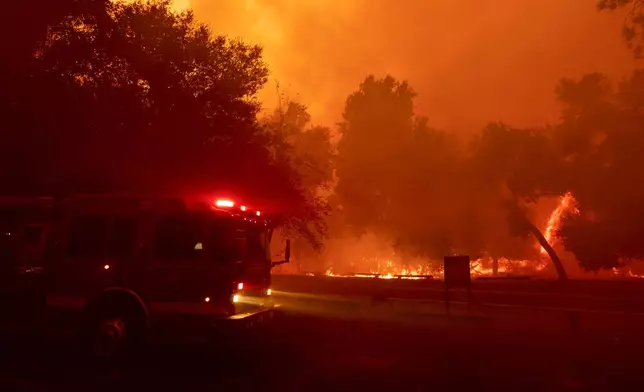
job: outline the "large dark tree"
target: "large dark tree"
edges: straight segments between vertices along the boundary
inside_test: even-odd
[[[548,170],[547,157],[540,156],[543,144],[534,132],[515,130],[501,125],[489,126],[469,147],[451,133],[432,129],[427,124],[427,120],[414,114],[413,107],[414,93],[406,83],[401,83],[390,77],[379,79],[368,77],[347,101],[341,125],[342,138],[339,144],[337,196],[347,223],[361,232],[374,231],[389,239],[401,252],[431,260],[438,260],[450,253],[467,253],[474,257],[482,256],[527,258],[536,255],[536,248],[530,242],[510,236],[508,214],[524,217],[520,222],[521,236],[535,231],[542,240],[543,234],[517,208],[525,200],[538,197],[538,188],[542,183],[543,170]]]
[[[35,193],[105,191],[149,191],[205,193],[220,192],[242,196],[261,205],[298,215],[310,208],[308,197],[302,190],[300,176],[287,161],[277,159],[268,148],[274,137],[268,135],[256,120],[259,104],[254,95],[264,85],[268,73],[259,47],[211,34],[206,26],[195,21],[192,12],[173,13],[167,1],[133,2],[112,2],[93,0],[74,0],[58,3],[31,0],[11,7],[9,11],[17,21],[10,34],[3,34],[3,38],[16,37],[16,44],[7,46],[5,68],[0,95],[1,120],[0,151],[0,192]],[[45,14],[32,20],[23,6],[41,10]]]
[[[644,71],[637,71],[613,90],[605,77],[597,74],[588,75],[577,81],[563,80],[558,89],[560,99],[566,106],[559,135],[566,152],[566,161],[571,173],[568,184],[577,202],[579,214],[570,214],[565,220],[560,234],[567,248],[574,253],[584,268],[590,270],[609,269],[631,259],[644,258],[644,248],[640,239],[644,234],[644,209],[641,202],[644,198],[644,175],[641,169],[644,165],[644,111]]]
[[[644,178],[640,168],[644,166],[644,111],[644,71],[637,71],[613,90],[606,77],[600,74],[589,74],[577,80],[563,79],[556,88],[557,96],[564,106],[561,123],[554,127],[530,130],[516,129],[500,124],[492,124],[484,129],[471,148],[475,176],[471,182],[482,181],[492,192],[491,199],[504,204],[508,212],[510,228],[517,235],[532,233],[550,256],[560,276],[565,278],[565,272],[553,248],[530,218],[530,205],[541,197],[560,196],[571,191],[576,203],[564,216],[558,236],[562,238],[565,248],[574,254],[584,269],[592,271],[617,267],[628,261],[644,257],[644,248],[639,240],[644,234],[642,200],[644,196]],[[482,187],[477,193],[485,196],[486,192]],[[490,250],[489,242],[485,247]]]
[[[531,206],[541,197],[560,196],[566,192],[565,183],[565,172],[561,170],[561,161],[552,138],[547,129],[516,129],[503,124],[489,124],[475,139],[471,146],[472,156],[471,164],[473,168],[469,180],[477,189],[476,194],[482,195],[477,204],[480,210],[495,212],[498,220],[499,207],[506,217],[509,232],[519,238],[532,235],[545,250],[551,259],[560,279],[565,279],[567,276],[557,254],[542,232],[530,217]],[[536,257],[526,247],[512,241],[489,238],[486,244],[487,251],[494,257],[503,257],[522,256],[527,258]],[[482,231],[486,222],[480,222]]]
[[[474,245],[469,225],[463,223],[470,217],[466,202],[468,197],[463,180],[463,160],[458,139],[450,133],[431,129],[425,118],[414,115],[414,92],[406,82],[399,82],[390,76],[380,79],[370,76],[347,99],[340,128],[342,135],[338,148],[338,154],[336,195],[345,221],[357,233],[374,232],[387,239],[401,252],[431,260],[440,260],[445,255],[454,252],[480,252],[482,246]]]
[[[363,81],[357,90],[347,98],[342,121],[340,125],[341,139],[338,144],[337,174],[338,180],[336,191],[340,205],[349,225],[358,233],[368,230],[378,230],[386,226],[396,206],[390,200],[398,185],[398,176],[401,172],[400,164],[410,140],[413,136],[414,126],[413,101],[414,93],[406,82],[397,82],[392,76],[380,79],[370,76]]]

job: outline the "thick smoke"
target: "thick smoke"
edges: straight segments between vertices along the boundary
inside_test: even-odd
[[[456,131],[461,135],[477,132],[489,121],[502,121],[517,127],[539,126],[557,121],[562,110],[555,98],[554,89],[561,77],[577,78],[590,72],[601,72],[613,80],[619,80],[637,66],[622,40],[623,13],[599,13],[591,0],[550,0],[528,1],[506,0],[344,0],[174,0],[194,9],[198,19],[208,23],[213,31],[262,45],[265,51],[265,59],[271,70],[271,80],[260,97],[267,111],[273,111],[278,100],[277,83],[281,92],[307,105],[314,123],[332,125],[339,121],[346,98],[368,74],[383,76],[388,73],[400,80],[408,80],[418,95],[415,101],[417,114],[428,116],[432,127]],[[351,270],[363,268],[351,265],[364,254],[393,253],[393,248],[381,249],[382,240],[367,237],[357,241],[352,238],[336,238],[328,242],[325,252],[308,265],[299,265],[300,271],[323,268],[344,258],[352,259],[340,263]],[[537,210],[539,227],[544,225],[552,205]],[[570,254],[562,254],[568,268],[574,268],[576,263]]]
[[[199,19],[208,22],[214,31],[240,37],[264,46],[266,60],[271,68],[273,81],[261,97],[269,109],[276,101],[275,80],[279,81],[282,89],[308,105],[315,123],[333,124],[338,120],[345,98],[369,72],[380,76],[388,72],[399,79],[408,79],[419,94],[417,101],[418,111],[429,116],[432,125],[441,128],[472,131],[490,120],[501,120],[517,126],[539,125],[558,119],[559,109],[552,90],[562,76],[576,77],[585,73],[599,71],[616,80],[633,66],[631,54],[626,51],[620,36],[624,15],[598,13],[592,0],[551,0],[529,1],[502,0],[411,0],[402,2],[391,0],[189,0]]]

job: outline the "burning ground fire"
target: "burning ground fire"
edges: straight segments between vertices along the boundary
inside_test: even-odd
[[[363,258],[362,263],[368,273],[344,274],[335,273],[331,267],[324,274],[329,277],[344,277],[390,279],[407,279],[411,280],[433,278],[442,278],[443,274],[441,261],[411,266],[402,266],[391,259]],[[542,247],[540,250],[541,258],[535,261],[527,260],[512,260],[503,258],[498,260],[496,274],[505,275],[522,271],[539,272],[544,270],[549,263],[547,252]],[[555,234],[560,227],[562,218],[565,213],[576,212],[575,200],[571,193],[566,193],[560,200],[556,208],[551,212],[544,230],[544,237],[552,246],[556,240]],[[494,276],[494,268],[485,266],[492,264],[491,260],[483,259],[477,259],[471,261],[471,272],[474,277]]]
[[[434,278],[439,279],[443,278],[442,261],[428,262],[412,266],[399,264],[392,259],[364,258],[362,262],[363,271],[370,271],[366,273],[346,274],[337,274],[331,267],[324,274],[329,277],[346,277],[384,279],[406,279],[413,280]],[[538,245],[540,249],[540,258],[536,260],[522,260],[498,259],[497,270],[497,275],[522,274],[531,275],[544,271],[550,262],[548,255],[545,249]],[[568,213],[579,213],[572,193],[566,193],[560,200],[556,207],[550,214],[543,232],[545,238],[552,246],[556,245],[557,238],[556,233],[561,227],[563,216]],[[471,261],[471,273],[473,277],[495,276],[494,268],[488,267],[493,263],[488,259],[476,259]],[[634,273],[629,267],[613,268],[612,276],[619,277],[644,279],[644,275]]]
[[[325,275],[329,277],[342,277],[365,278],[414,280],[430,279],[435,278],[439,279],[443,277],[443,269],[439,262],[434,263],[430,263],[426,266],[418,265],[414,267],[400,267],[392,260],[386,260],[380,263],[383,267],[377,269],[373,269],[368,273],[342,274],[336,274],[331,267],[326,271]],[[497,273],[502,275],[513,272],[519,272],[526,269],[535,269],[535,264],[527,260],[520,260],[498,259],[499,263]],[[484,259],[477,259],[471,261],[471,270],[472,276],[476,277],[493,276],[494,272],[492,268],[483,267]],[[540,270],[544,269],[539,264]],[[439,267],[431,267],[432,264]]]

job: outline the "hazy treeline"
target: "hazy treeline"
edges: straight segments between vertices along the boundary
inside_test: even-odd
[[[571,192],[576,200],[574,212],[566,215],[558,237],[586,270],[599,270],[642,257],[644,228],[644,173],[644,71],[637,71],[625,80],[611,82],[599,73],[562,81],[556,86],[556,97],[564,107],[559,123],[524,130],[505,123],[490,123],[470,138],[433,128],[430,119],[415,113],[413,86],[392,77],[367,77],[347,99],[337,130],[313,125],[305,104],[282,99],[283,105],[270,116],[260,116],[257,94],[269,75],[260,47],[213,34],[189,12],[173,13],[167,1],[113,3],[107,0],[11,1],[2,34],[4,52],[0,70],[1,81],[0,190],[4,193],[38,193],[115,191],[176,191],[206,193],[223,189],[232,194],[241,194],[288,216],[285,228],[320,250],[326,235],[360,235],[369,231],[387,239],[401,253],[430,259],[456,252],[480,256],[529,259],[538,256],[534,238],[546,248],[562,276],[558,258],[536,223],[535,204]],[[635,18],[625,35],[636,54],[640,19]],[[599,7],[639,6],[639,1],[603,1]]]

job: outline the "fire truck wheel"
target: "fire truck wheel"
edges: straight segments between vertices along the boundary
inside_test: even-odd
[[[142,342],[145,329],[145,324],[141,315],[144,314],[142,309],[137,309],[137,305],[121,301],[115,301],[105,300],[88,307],[82,335],[84,349],[93,359],[104,362],[110,362],[123,359],[128,355],[133,353],[135,349],[139,347]]]

